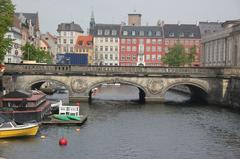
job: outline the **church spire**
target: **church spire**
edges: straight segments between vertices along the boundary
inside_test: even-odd
[[[89,32],[92,36],[95,26],[95,20],[94,15],[94,11],[92,10],[91,14],[90,25],[90,30]]]

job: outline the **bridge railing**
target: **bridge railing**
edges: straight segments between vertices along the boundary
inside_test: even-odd
[[[94,75],[117,75],[121,76],[121,75],[144,76],[162,76],[166,75],[185,76],[205,76],[210,77],[208,76],[228,75],[226,76],[233,75],[240,75],[240,68],[217,68],[195,67],[150,67],[118,66],[90,66],[68,65],[57,65],[35,64],[6,64],[5,74],[16,74],[14,73],[23,74],[59,74]]]

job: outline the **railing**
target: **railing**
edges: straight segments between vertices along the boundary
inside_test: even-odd
[[[115,75],[122,76],[128,75],[135,76],[163,76],[167,75],[186,76],[195,76],[212,77],[221,75],[232,76],[230,75],[239,76],[240,74],[240,68],[224,68],[202,67],[159,67],[127,66],[90,66],[68,65],[54,65],[34,64],[6,64],[5,74],[48,74],[79,75],[106,75],[111,76]]]
[[[62,105],[62,101],[60,100],[59,102],[52,104],[51,105],[52,109],[54,107],[58,107],[59,109],[59,115],[71,115],[79,117],[80,107],[78,106],[64,106]]]

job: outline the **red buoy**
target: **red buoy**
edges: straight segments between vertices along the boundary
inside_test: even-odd
[[[67,139],[65,137],[61,137],[59,141],[59,145],[62,146],[66,146],[68,143]]]

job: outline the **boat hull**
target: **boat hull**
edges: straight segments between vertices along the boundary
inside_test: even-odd
[[[32,136],[36,135],[37,132],[39,128],[40,127],[36,124],[32,125],[34,124],[27,126],[23,126],[9,129],[5,129],[1,130],[0,128],[0,138],[8,138],[13,137],[28,136]]]

